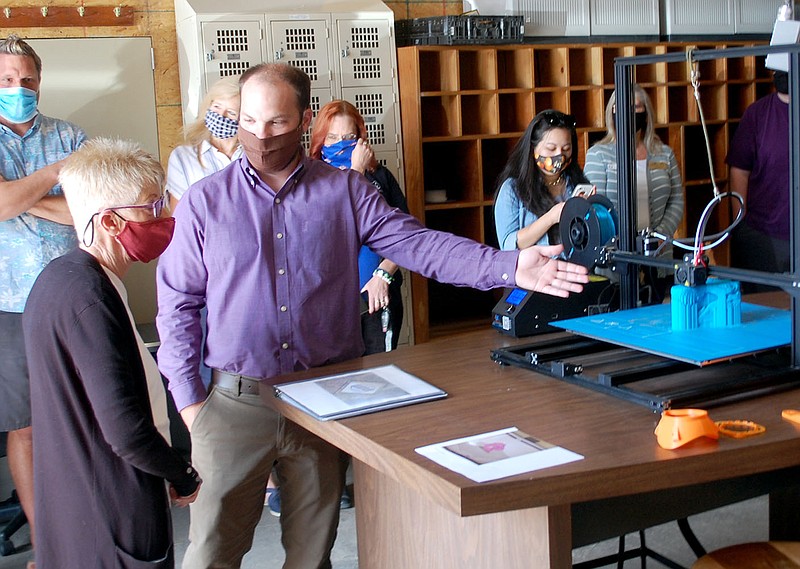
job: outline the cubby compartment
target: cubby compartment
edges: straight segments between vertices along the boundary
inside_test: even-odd
[[[464,49],[459,52],[458,60],[459,62],[459,79],[461,91],[482,90],[490,90],[497,89],[497,72],[495,54],[494,50],[480,49],[474,50]]]
[[[726,76],[725,73],[726,64],[724,59],[716,59],[714,60],[705,60],[697,62],[697,69],[699,73],[699,77],[701,84],[705,81],[724,81]],[[715,48],[720,46],[714,46]]]
[[[431,279],[427,281],[427,289],[429,309],[428,318],[431,335],[458,331],[466,325],[474,325],[490,321],[492,308],[499,298],[493,291],[480,291],[470,288],[441,284]],[[462,235],[479,242],[484,242],[489,237],[486,232],[490,229],[486,224],[484,214],[485,206],[478,206],[456,209],[431,211],[426,214],[426,225],[434,229]]]
[[[423,138],[432,137],[458,136],[461,134],[460,121],[459,98],[455,95],[445,95],[441,96],[431,96],[421,97],[422,133]]]
[[[497,59],[497,83],[498,89],[532,89],[534,85],[533,49],[502,49],[498,48],[496,57]]]
[[[752,56],[745,56],[747,57],[729,58],[725,60],[727,81],[747,80],[752,80],[755,76],[756,57]]]
[[[446,190],[447,202],[478,202],[482,197],[480,174],[480,157],[478,151],[479,142],[475,140],[461,140],[455,141],[424,143],[422,149],[424,169],[424,190]],[[427,208],[436,206],[428,205]],[[457,233],[463,234],[463,230]]]
[[[765,57],[759,57],[755,59],[755,69],[756,79],[772,79],[772,71],[765,66],[766,61]]]
[[[534,74],[536,87],[563,87],[567,86],[567,76],[566,72],[567,62],[567,48],[560,48],[534,49],[534,66],[535,70]]]
[[[655,118],[655,123],[658,125],[664,125],[669,122],[668,113],[669,106],[668,95],[668,89],[664,86],[658,86],[649,91],[648,94],[651,98],[651,102],[654,108]]]
[[[429,314],[430,337],[463,332],[465,328],[483,326],[488,328],[491,324],[492,310],[500,298],[501,291],[480,291],[469,288],[442,284],[432,280],[428,280]]]
[[[538,114],[544,110],[553,109],[559,110],[563,112],[567,112],[567,92],[563,90],[556,91],[546,90],[539,90],[534,93],[534,112]]]
[[[529,92],[520,93],[500,94],[498,107],[500,128],[501,133],[523,132],[534,116],[533,93]]]
[[[668,83],[679,82],[686,82],[690,80],[688,65],[685,59],[680,61],[666,64],[666,79]],[[677,45],[675,46],[666,46],[666,53],[686,53],[686,45]]]
[[[711,177],[709,171],[708,156],[702,126],[698,125],[685,126],[683,137],[683,145],[682,152],[684,168],[684,180],[686,184],[699,182],[704,183],[709,182]],[[727,153],[727,129],[725,124],[712,124],[707,126],[713,164],[714,168],[714,177],[718,179],[726,177],[727,169],[725,161]]]
[[[701,84],[699,88],[700,98],[704,115],[706,121],[715,121],[724,120],[728,115],[727,107],[728,97],[728,89],[725,84],[707,85]],[[692,94],[692,106],[696,108],[696,101]]]
[[[737,84],[729,83],[727,86],[727,109],[729,118],[741,118],[745,110],[755,99],[754,95],[755,89],[752,84]]]
[[[493,203],[497,184],[500,182],[499,177],[506,164],[513,149],[518,142],[519,137],[484,139],[481,143],[483,187],[484,201]]]
[[[604,128],[603,130],[586,130],[578,137],[583,139],[582,146],[588,150],[606,136],[607,132]],[[584,162],[581,162],[582,167]]]
[[[689,117],[694,117],[694,99],[685,86],[667,87],[668,109],[668,113],[667,118],[670,123],[678,123],[687,122],[694,119]]]
[[[421,69],[425,69],[424,73],[420,74],[419,79],[421,92],[457,91],[459,89],[458,84],[458,68],[456,64],[458,53],[456,50],[421,50],[419,53],[419,64]]]
[[[659,71],[659,66],[663,66],[666,64],[660,63],[658,64],[640,64],[635,66],[634,71],[634,78],[637,83],[642,84],[648,84],[656,82],[660,72],[662,76],[665,75],[665,70]],[[651,45],[647,46],[637,46],[635,49],[635,56],[657,55],[657,46]]]
[[[602,47],[602,56],[603,84],[611,86],[615,85],[615,65],[614,63],[616,58],[631,55],[633,53],[626,53],[625,47]]]
[[[694,235],[701,215],[704,209],[713,197],[713,186],[707,181],[701,182],[689,182],[685,184],[685,202],[686,208],[685,221],[687,230],[692,236]],[[706,228],[706,235],[713,234],[719,230],[719,224],[715,215],[711,215],[710,219]]]
[[[497,134],[499,130],[498,107],[498,94],[482,94],[480,95],[461,95],[461,122],[463,135],[486,134]]]
[[[429,228],[437,230],[460,235],[479,242],[483,242],[483,224],[482,219],[483,205],[477,205],[452,209],[439,209],[431,210],[426,213],[426,224]]]
[[[569,85],[602,85],[602,67],[595,65],[595,54],[598,53],[598,48],[573,48],[568,51],[568,77]]]
[[[663,143],[669,145],[669,127],[655,127],[654,132]],[[671,149],[673,147],[670,145]]]
[[[569,93],[569,108],[570,112],[574,117],[578,128],[593,127],[599,127],[603,126],[604,103],[602,89],[590,89],[586,90],[571,90]]]
[[[497,237],[497,233],[494,218],[494,210],[493,205],[484,206],[483,220],[484,224],[484,243],[495,248],[500,248],[499,241]]]

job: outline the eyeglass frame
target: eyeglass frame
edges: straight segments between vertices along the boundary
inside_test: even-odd
[[[158,219],[165,210],[170,210],[170,195],[168,190],[165,190],[163,194],[155,201],[144,204],[140,204],[108,207],[94,213],[89,219],[83,232],[82,239],[84,246],[89,247],[94,241],[94,228],[93,221],[95,217],[106,212],[111,212],[127,222],[129,220],[119,214],[116,210],[127,209],[150,209],[154,219]],[[86,234],[90,227],[92,229],[89,241],[86,240]]]
[[[359,135],[355,133],[349,133],[342,135],[336,135],[331,133],[327,133],[325,137],[325,141],[330,141],[332,145],[341,141],[351,141],[359,139]]]

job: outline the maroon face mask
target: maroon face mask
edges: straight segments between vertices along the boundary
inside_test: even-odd
[[[174,232],[175,221],[174,217],[164,217],[144,222],[126,221],[126,224],[116,237],[117,240],[132,259],[145,263],[152,261],[164,252],[171,240]]]
[[[301,127],[286,133],[261,139],[243,128],[239,128],[238,133],[239,141],[249,162],[259,174],[269,174],[279,172],[288,167],[301,150]]]

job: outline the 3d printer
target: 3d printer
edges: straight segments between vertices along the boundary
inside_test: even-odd
[[[523,366],[571,382],[648,406],[657,411],[680,406],[708,406],[796,387],[800,381],[800,322],[798,316],[800,233],[800,46],[796,44],[695,51],[621,58],[615,59],[616,117],[619,202],[617,227],[608,228],[608,212],[596,203],[584,203],[572,210],[565,206],[561,221],[562,240],[572,260],[588,266],[603,265],[612,267],[619,276],[621,311],[553,323],[575,334],[558,334],[531,344],[495,350],[491,357],[499,363]],[[702,215],[692,244],[674,241],[690,251],[681,261],[670,262],[654,257],[655,242],[670,237],[635,232],[635,159],[633,103],[633,68],[638,65],[687,61],[689,65],[713,59],[782,54],[788,54],[790,95],[789,118],[791,253],[792,261],[790,273],[776,274],[710,265],[702,252],[721,242],[743,213],[722,233],[705,236],[706,223],[712,211],[722,200],[742,198],[717,191]],[[639,267],[664,267],[675,273],[681,304],[692,307],[685,319],[675,318],[672,305],[637,308]],[[720,288],[709,293],[707,288],[719,286],[715,278],[779,286],[791,295],[791,311],[762,310],[743,303],[737,316],[735,303],[727,302],[732,296]],[[727,299],[712,309],[722,321],[706,329],[695,317],[709,318],[708,298]],[[699,94],[699,79],[693,72],[692,81],[704,130],[705,126]],[[666,323],[668,329],[654,332],[654,322]],[[671,323],[680,319],[683,328],[674,330]]]

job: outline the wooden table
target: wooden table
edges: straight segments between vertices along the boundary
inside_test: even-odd
[[[670,520],[757,493],[771,492],[770,529],[773,538],[800,538],[798,508],[800,461],[800,427],[781,419],[781,409],[800,408],[800,389],[710,410],[713,419],[748,419],[766,426],[766,434],[744,439],[699,440],[672,452],[658,447],[653,431],[660,417],[645,408],[529,371],[495,364],[489,357],[492,348],[525,342],[488,330],[457,335],[320,369],[283,376],[279,382],[392,363],[449,392],[446,399],[338,421],[320,422],[291,406],[266,396],[283,414],[353,456],[359,560],[361,569],[562,568],[571,567],[571,549],[589,539],[608,538],[605,519],[593,519],[601,512],[613,514],[625,505],[648,516],[629,522],[638,528],[659,523],[659,514]],[[585,460],[482,484],[475,483],[413,452],[416,447],[511,426],[585,456]],[[583,529],[574,540],[573,516]]]

